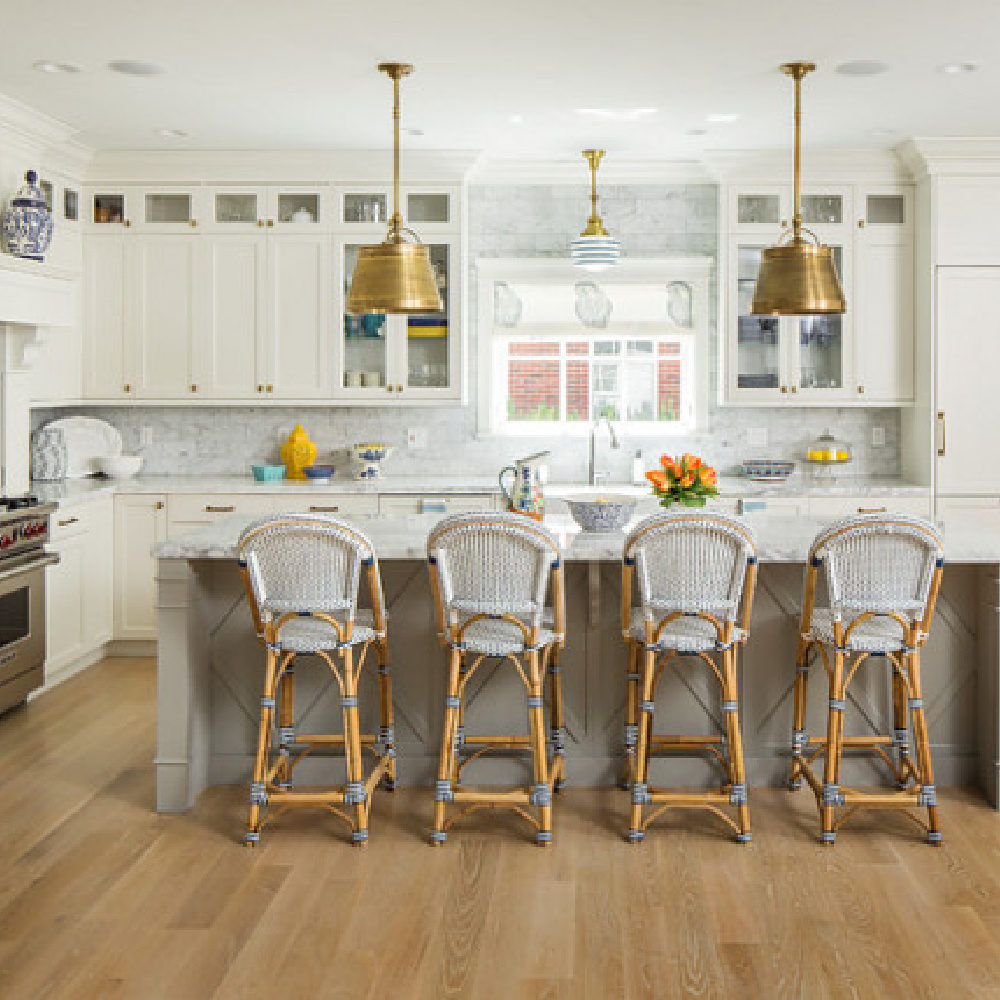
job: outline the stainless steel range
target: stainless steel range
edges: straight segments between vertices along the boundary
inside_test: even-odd
[[[58,556],[44,549],[49,537],[49,519],[57,504],[40,504],[34,496],[0,498],[0,712],[24,701],[29,693],[44,683],[45,639],[45,567],[58,562]]]

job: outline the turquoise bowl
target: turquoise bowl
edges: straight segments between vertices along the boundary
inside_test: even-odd
[[[285,475],[286,469],[284,465],[274,465],[262,464],[260,465],[252,465],[252,470],[253,478],[258,481],[275,481],[282,480]]]

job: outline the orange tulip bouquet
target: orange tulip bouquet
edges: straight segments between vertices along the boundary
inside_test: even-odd
[[[645,474],[662,506],[669,507],[675,503],[691,506],[704,506],[708,497],[717,495],[717,475],[715,469],[707,465],[697,457],[686,453],[676,460],[667,455],[660,456],[660,468],[649,471]]]

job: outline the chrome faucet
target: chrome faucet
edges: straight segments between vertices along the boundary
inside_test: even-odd
[[[596,419],[590,428],[589,443],[589,457],[588,480],[590,485],[597,485],[599,479],[608,479],[608,473],[596,473],[596,435],[602,424],[607,424],[612,449],[619,449],[619,442],[610,417],[604,416]]]

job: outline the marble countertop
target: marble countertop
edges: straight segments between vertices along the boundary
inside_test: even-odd
[[[336,478],[327,483],[290,480],[258,482],[247,476],[199,476],[141,477],[123,480],[92,478],[32,483],[31,489],[44,502],[71,503],[110,494],[275,494],[306,495],[344,493],[357,494],[487,494],[498,491],[497,477],[470,476],[459,478],[409,477],[387,477],[376,480],[359,481],[347,478]],[[722,477],[719,481],[720,497],[727,498],[778,496],[928,496],[929,489],[894,478],[840,477],[834,484],[817,484],[797,473],[783,483],[761,483],[738,477]],[[602,483],[601,492],[646,496],[651,492],[645,485]],[[546,487],[547,495],[556,498],[569,493],[594,489],[584,484],[551,484]]]
[[[831,521],[797,517],[751,514],[742,518],[757,538],[759,558],[762,563],[803,563],[812,540]],[[351,519],[371,540],[380,560],[423,560],[426,556],[426,538],[441,516],[432,514],[404,516],[378,515]],[[203,530],[160,543],[153,550],[153,556],[162,559],[221,560],[235,559],[237,542],[241,531],[253,519],[236,517],[222,520]],[[626,533],[585,534],[570,520],[555,516],[545,522],[557,537],[565,559],[570,562],[619,561]],[[954,522],[944,526],[947,560],[958,563],[1000,563],[1000,533],[993,532],[974,522]]]

